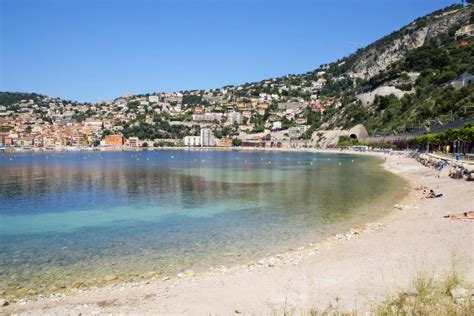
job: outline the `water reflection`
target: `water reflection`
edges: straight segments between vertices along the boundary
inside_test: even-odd
[[[168,274],[185,268],[232,263],[247,257],[256,257],[271,251],[285,249],[309,236],[313,239],[316,229],[329,230],[367,211],[359,207],[375,201],[388,191],[397,192],[400,184],[396,178],[380,170],[373,158],[301,153],[192,152],[162,151],[137,153],[79,153],[23,155],[0,155],[0,288],[12,289],[18,285],[46,289],[52,284],[71,282],[78,279],[99,278],[111,273],[158,270]]]

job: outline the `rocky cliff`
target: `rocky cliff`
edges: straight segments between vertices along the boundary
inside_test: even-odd
[[[351,72],[354,76],[367,79],[385,70],[391,65],[400,60],[406,55],[408,51],[418,48],[426,44],[432,39],[454,27],[468,23],[471,11],[464,8],[453,7],[452,9],[446,9],[445,11],[434,13],[413,22],[409,25],[375,42],[364,49],[360,50],[349,58],[353,59]]]

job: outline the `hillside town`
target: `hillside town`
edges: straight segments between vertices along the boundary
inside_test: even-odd
[[[330,64],[324,64],[310,72],[214,89],[127,95],[111,100],[92,103],[80,103],[32,93],[0,92],[0,150],[18,149],[62,150],[91,149],[118,149],[168,147],[224,147],[237,146],[260,147],[312,147],[317,148],[334,147],[350,140],[349,144],[387,143],[391,146],[404,146],[409,138],[420,134],[441,131],[449,127],[459,127],[473,120],[472,96],[474,92],[473,57],[474,16],[471,4],[452,6],[425,16],[347,57]]]
[[[336,108],[341,105],[331,98],[321,99],[318,94],[325,84],[324,71],[320,71],[317,80],[297,80],[298,84],[288,84],[277,79],[235,87],[225,87],[221,89],[135,95],[130,94],[113,100],[91,104],[82,104],[38,95],[28,99],[23,99],[7,106],[0,105],[0,146],[11,147],[55,149],[97,147],[101,148],[182,146],[199,147],[250,145],[259,146],[262,141],[274,141],[273,146],[290,146],[291,141],[300,146],[312,138],[307,132],[310,127],[309,116],[322,116],[327,108]],[[346,80],[345,76],[335,80]],[[293,78],[288,76],[289,82]]]

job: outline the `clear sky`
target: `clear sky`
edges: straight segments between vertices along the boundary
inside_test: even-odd
[[[220,87],[224,85],[245,83],[288,74],[306,72],[345,56],[421,16],[459,1],[443,0],[194,0],[0,0],[0,91],[35,92],[67,99],[91,102],[110,99],[130,93],[144,93]]]

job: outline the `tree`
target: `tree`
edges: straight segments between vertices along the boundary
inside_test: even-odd
[[[232,141],[232,146],[233,146],[237,147],[242,145],[242,140],[238,138],[233,138]]]

